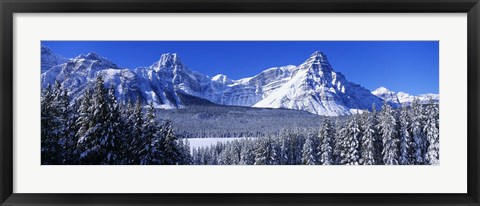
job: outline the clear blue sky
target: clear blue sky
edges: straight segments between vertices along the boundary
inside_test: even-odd
[[[42,41],[42,44],[50,48],[56,53],[66,57],[73,57],[93,51],[109,59],[118,65],[125,68],[133,68],[141,66],[148,66],[157,61],[162,53],[178,53],[183,63],[191,69],[210,76],[222,73],[233,79],[238,79],[255,75],[268,68],[292,64],[297,65],[301,64],[316,50],[323,51],[327,56],[334,70],[343,73],[349,81],[359,84],[371,90],[384,86],[394,91],[403,91],[415,95],[423,93],[438,93],[439,81],[439,41]]]

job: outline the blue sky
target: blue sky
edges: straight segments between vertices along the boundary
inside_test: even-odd
[[[42,45],[49,47],[56,53],[66,57],[73,57],[93,51],[109,59],[118,65],[125,68],[133,68],[141,66],[148,66],[157,61],[162,53],[178,53],[183,63],[191,69],[210,76],[222,73],[233,79],[238,79],[255,75],[268,68],[292,64],[297,65],[301,64],[316,50],[323,51],[327,56],[334,70],[343,73],[349,81],[359,84],[371,90],[384,86],[394,91],[403,91],[415,95],[425,93],[438,93],[439,81],[439,41],[42,41]]]

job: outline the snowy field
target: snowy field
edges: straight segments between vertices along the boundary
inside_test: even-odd
[[[247,137],[237,138],[215,138],[211,137],[213,138],[188,138],[188,140],[190,144],[190,149],[192,152],[193,148],[207,147],[206,146],[214,145],[220,142],[225,143],[230,141],[237,140],[244,138],[248,138]]]

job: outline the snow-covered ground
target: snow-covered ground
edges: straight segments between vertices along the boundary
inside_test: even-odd
[[[193,148],[207,147],[206,146],[214,145],[220,142],[225,143],[230,141],[242,139],[242,138],[217,138],[211,137],[213,138],[188,138],[188,140],[190,144],[190,149],[192,152]],[[247,138],[248,137],[243,137],[243,138]],[[249,138],[251,138],[250,136]]]

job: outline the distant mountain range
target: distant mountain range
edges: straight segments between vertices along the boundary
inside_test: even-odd
[[[68,89],[72,98],[77,98],[82,95],[85,88],[91,87],[97,76],[102,75],[107,86],[113,85],[116,90],[116,96],[121,101],[132,99],[141,98],[145,104],[151,102],[158,108],[168,109],[185,107],[194,102],[209,102],[220,105],[271,108],[282,108],[307,111],[314,114],[330,116],[350,115],[361,110],[369,110],[374,103],[379,109],[384,100],[395,106],[412,102],[415,97],[402,92],[394,93],[382,87],[372,92],[360,85],[347,81],[344,75],[339,72],[334,71],[325,54],[316,50],[305,62],[297,66],[291,65],[266,69],[255,76],[237,80],[233,80],[222,74],[211,77],[189,69],[180,59],[178,54],[172,53],[162,54],[159,60],[148,67],[141,67],[133,69],[121,68],[106,58],[94,53],[83,55],[68,59],[56,54],[46,47],[42,46],[41,51],[41,79],[42,89],[58,80],[62,87]],[[438,102],[438,94],[426,94],[417,96],[424,104],[431,98]]]
[[[413,102],[415,98],[419,100],[420,103],[424,104],[428,104],[431,100],[435,103],[439,103],[439,95],[437,94],[430,94],[432,93],[425,94],[421,94],[417,96],[411,95],[407,93],[403,92],[395,92],[391,91],[384,87],[379,87],[371,93],[391,103],[396,104],[405,104],[407,105]]]

